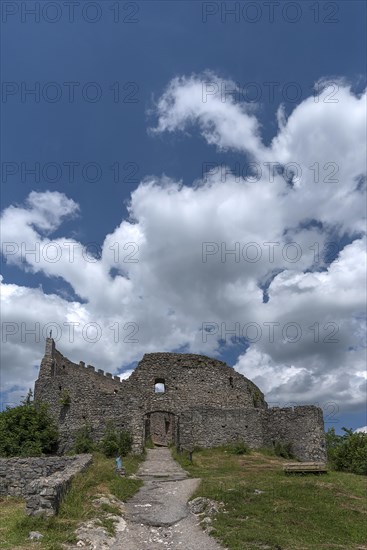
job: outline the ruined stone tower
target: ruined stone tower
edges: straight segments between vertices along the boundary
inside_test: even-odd
[[[73,363],[57,350],[52,338],[47,338],[45,355],[41,363],[39,376],[35,384],[35,398],[48,403],[52,414],[57,421],[61,437],[60,451],[64,452],[72,448],[77,431],[85,425],[91,426],[94,439],[99,440],[102,436],[108,421],[112,421],[116,427],[130,431],[133,436],[133,447],[135,452],[141,452],[148,437],[157,445],[174,444],[181,448],[190,446],[211,447],[240,440],[253,448],[272,446],[277,442],[291,443],[294,454],[302,460],[326,460],[323,419],[321,408],[313,406],[301,406],[292,408],[269,408],[260,389],[248,379],[221,361],[194,354],[160,353],[146,354],[128,379],[121,381],[118,377],[89,365]]]

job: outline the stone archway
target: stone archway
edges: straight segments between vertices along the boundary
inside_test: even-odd
[[[174,414],[166,411],[154,411],[146,415],[145,424],[145,436],[147,440],[150,437],[153,444],[159,446],[166,446],[175,443],[177,426],[176,417]]]

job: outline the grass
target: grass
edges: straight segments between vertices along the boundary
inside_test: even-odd
[[[116,506],[105,503],[102,503],[100,507],[101,509],[102,510],[108,514],[120,515],[120,509]]]
[[[106,514],[121,514],[117,507],[102,504],[100,508],[96,508],[93,504],[93,498],[99,494],[111,494],[124,501],[131,497],[142,486],[142,481],[138,479],[122,478],[115,475],[115,468],[114,459],[107,458],[96,452],[93,456],[93,462],[86,472],[77,475],[73,481],[72,487],[62,502],[58,515],[48,519],[26,516],[24,500],[10,497],[0,498],[0,548],[6,550],[26,550],[35,548],[35,543],[28,540],[29,531],[38,531],[44,535],[43,540],[37,543],[37,549],[48,550],[63,550],[62,543],[71,543],[76,542],[74,531],[79,523],[94,518],[98,516],[108,532],[113,535],[113,522]],[[127,475],[135,473],[143,457],[130,456],[124,458],[124,465]]]
[[[225,503],[225,512],[217,515],[212,525],[215,529],[211,534],[230,550],[367,550],[367,522],[366,477],[331,471],[325,475],[285,476],[282,470],[285,460],[266,452],[253,451],[249,454],[240,456],[233,454],[229,448],[223,447],[215,449],[196,450],[193,454],[193,461],[191,465],[187,454],[178,454],[173,450],[174,456],[191,475],[202,479],[201,485],[192,497],[203,496]],[[255,495],[255,488],[265,492]]]
[[[100,520],[102,527],[106,530],[110,537],[113,537],[115,533],[115,521],[111,518],[107,517],[103,516],[105,517],[100,518]]]
[[[150,437],[146,440],[145,445],[145,449],[151,449],[155,448],[155,446],[153,442],[152,441],[151,437]]]

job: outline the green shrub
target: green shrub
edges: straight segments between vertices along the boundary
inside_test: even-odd
[[[70,394],[68,390],[63,390],[63,391],[60,397],[59,402],[62,406],[67,407],[69,406],[71,402],[71,398]]]
[[[275,455],[281,457],[285,458],[290,459],[294,458],[294,455],[292,451],[292,446],[291,442],[284,442],[277,441],[274,445],[274,451]]]
[[[100,449],[106,457],[115,457],[119,455],[118,435],[114,427],[112,422],[108,422],[106,428],[104,436],[100,444]]]
[[[50,415],[47,404],[32,402],[32,392],[30,391],[21,405],[13,408],[6,408],[6,410],[0,413],[0,456],[6,457],[19,456],[39,456],[43,454],[51,454],[57,451],[58,437],[58,432],[56,424]]]
[[[125,431],[121,431],[119,434],[119,446],[120,454],[121,456],[125,456],[131,452],[133,440],[132,436],[129,432]]]
[[[249,447],[242,441],[239,441],[229,447],[229,452],[234,455],[240,455],[249,454],[251,451]]]
[[[100,448],[103,453],[108,457],[125,456],[131,451],[132,445],[132,437],[130,433],[126,431],[122,430],[117,430],[114,426],[112,422],[109,422],[106,427],[106,430],[103,438],[100,444]]]
[[[362,475],[367,475],[367,434],[363,433],[353,433],[352,429],[342,428],[344,435],[335,435],[335,428],[330,428],[326,434],[326,441],[329,464],[333,469]]]
[[[89,453],[95,450],[96,446],[93,440],[92,435],[92,427],[86,424],[82,428],[77,431],[74,444],[74,451],[77,453]]]

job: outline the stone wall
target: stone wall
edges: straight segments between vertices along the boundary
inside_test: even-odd
[[[179,442],[181,448],[193,446],[204,447],[213,447],[233,443],[237,441],[243,441],[251,448],[256,448],[261,447],[263,443],[262,422],[262,410],[250,408],[246,409],[219,409],[212,407],[197,407],[185,412],[180,416],[179,433]]]
[[[262,392],[249,380],[224,363],[208,357],[192,354],[162,353],[145,354],[138,366],[126,382],[126,392],[137,399],[135,406],[132,402],[127,406],[132,412],[130,424],[135,440],[135,449],[142,450],[146,436],[151,435],[151,427],[147,427],[146,420],[150,415],[152,419],[155,412],[168,413],[176,418],[174,429],[175,433],[175,444],[180,445],[186,431],[187,435],[191,429],[186,426],[190,414],[184,413],[195,408],[209,410],[209,419],[211,413],[216,410],[220,412],[224,409],[234,409],[259,410],[268,408]],[[210,447],[210,441],[214,441],[217,435],[212,423],[208,428],[201,428],[200,424],[196,422],[196,428],[198,432],[195,436],[196,442],[205,440]],[[164,392],[154,392],[156,382],[164,385]],[[220,418],[215,426],[221,426]],[[208,435],[203,435],[206,429]]]
[[[26,501],[26,510],[29,515],[43,514],[49,516],[57,512],[62,498],[66,492],[74,476],[88,467],[92,460],[92,455],[82,455],[54,457],[10,458],[0,458],[0,496],[23,496]]]
[[[297,406],[286,408],[271,408],[263,413],[264,422],[263,429],[264,445],[271,447],[277,442],[286,443],[291,443],[294,455],[301,460],[327,461],[326,446],[322,411],[319,407],[313,406]]]
[[[73,448],[76,432],[88,424],[92,430],[92,437],[97,441],[101,439],[108,421],[112,421],[116,428],[130,431],[133,436],[133,452],[142,453],[147,437],[152,436],[162,445],[174,442],[177,446],[194,445],[208,447],[228,443],[240,438],[251,447],[272,446],[274,441],[291,442],[296,456],[303,460],[322,460],[325,455],[322,410],[316,407],[300,407],[281,409],[269,409],[262,392],[254,383],[221,361],[195,354],[161,353],[146,354],[128,379],[122,381],[108,373],[81,362],[73,363],[56,349],[52,338],[46,340],[46,350],[35,386],[35,398],[47,402],[59,428],[60,438],[60,454]]]
[[[153,353],[145,355],[126,383],[128,391],[139,396],[140,400],[147,412],[157,410],[169,410],[177,413],[194,406],[206,406],[224,408],[238,407],[267,408],[263,393],[248,379],[223,362],[204,356],[192,354],[164,353]],[[165,391],[161,393],[155,393],[154,389],[156,381],[164,383]]]
[[[90,365],[85,366],[84,362],[74,363],[48,344],[46,352],[51,350],[52,356],[46,354],[41,363],[39,377],[35,384],[35,398],[48,403],[50,411],[58,425],[60,436],[59,452],[63,453],[71,449],[77,432],[85,425],[90,426],[96,440],[101,438],[108,420],[116,422],[122,428],[130,428],[126,424],[128,419],[126,414],[120,412],[126,410],[126,397],[122,396],[124,385],[118,377],[114,377],[109,373],[105,374],[103,370],[96,370],[94,366]]]
[[[48,477],[39,478],[31,482],[26,495],[26,511],[28,515],[38,515],[51,516],[57,513],[62,499],[70,487],[72,481],[75,476],[86,469],[92,463],[92,455],[78,455],[73,462],[62,471],[58,471]]]
[[[75,457],[62,456],[64,457],[43,457],[21,458],[0,458],[0,495],[23,496],[26,492],[31,482],[36,479],[42,477],[47,477],[59,470],[63,470],[75,460]]]
[[[35,385],[35,398],[48,403],[52,414],[58,424],[61,442],[59,452],[66,452],[72,448],[77,431],[86,425],[90,426],[95,440],[101,439],[108,421],[112,421],[118,428],[131,431],[134,439],[133,448],[135,452],[142,452],[146,438],[145,427],[146,416],[155,411],[163,411],[177,416],[192,406],[203,406],[223,408],[268,408],[262,392],[249,380],[222,362],[208,357],[193,354],[161,353],[146,354],[128,380],[123,381],[90,365],[86,367],[83,362],[73,363],[56,350],[52,339],[48,338],[46,342],[46,352],[41,364],[39,377]],[[161,393],[154,392],[156,381],[163,383],[165,391]],[[67,404],[63,404],[66,395],[69,399]]]

